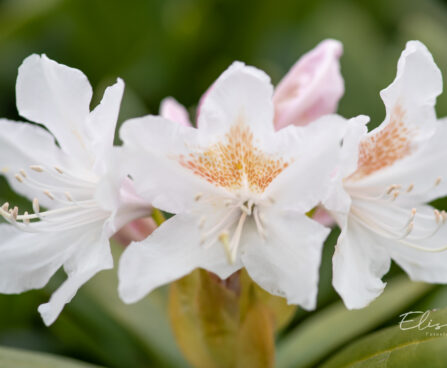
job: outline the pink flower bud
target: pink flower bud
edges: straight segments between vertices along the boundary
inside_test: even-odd
[[[133,221],[125,226],[118,232],[112,238],[119,243],[125,246],[129,244],[133,241],[142,241],[148,236],[155,230],[157,226],[152,218],[149,217],[145,218],[141,218]]]
[[[321,224],[325,226],[331,227],[331,226],[335,225],[335,221],[325,209],[321,207],[317,207],[313,216],[312,215],[313,220],[314,220]]]
[[[172,121],[176,122],[184,126],[192,126],[189,116],[188,112],[184,106],[179,103],[172,97],[167,97],[161,102],[160,109],[160,115],[165,118]]]
[[[298,125],[305,125],[323,115],[335,112],[337,108],[339,100],[344,92],[344,82],[340,72],[339,59],[343,51],[342,44],[338,41],[329,39],[323,41],[315,48],[300,58],[297,62],[280,82],[277,87],[274,94],[275,114],[275,126],[277,130],[291,124]]]

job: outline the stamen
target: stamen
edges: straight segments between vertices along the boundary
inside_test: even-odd
[[[18,208],[16,205],[13,210],[10,210],[11,215],[14,221],[18,220],[17,219],[18,213]]]
[[[2,205],[1,209],[6,212],[7,212],[9,208],[9,204],[10,203],[6,202]]]
[[[65,194],[65,196],[69,202],[73,202],[73,199],[70,193],[68,192],[63,193]]]
[[[401,185],[395,184],[391,185],[390,185],[386,193],[387,194],[389,195],[392,192],[397,189],[400,189],[401,187]]]
[[[435,186],[438,186],[441,182],[442,178],[440,177],[438,177],[435,182]]]
[[[237,255],[237,251],[239,247],[240,242],[240,238],[242,233],[243,226],[247,217],[247,213],[243,212],[240,218],[237,226],[230,243],[231,254],[230,263],[234,264]]]
[[[409,193],[413,190],[414,186],[414,184],[410,184],[407,189],[406,192]]]
[[[52,193],[47,190],[43,192],[46,196],[52,200],[53,200],[55,199]]]
[[[225,230],[219,234],[218,240],[221,242],[224,247],[225,252],[229,262],[232,263],[233,263],[231,256],[231,252],[229,240],[229,236],[228,231]]]
[[[255,207],[253,211],[254,218],[255,222],[258,232],[262,239],[266,240],[266,233],[265,233],[263,225],[260,218],[260,215],[258,207]]]
[[[18,173],[17,175],[16,173],[15,178],[19,183],[23,183],[23,179]]]
[[[60,174],[64,174],[64,171],[60,168],[56,166],[53,168]]]
[[[202,193],[198,193],[194,198],[195,201],[198,201],[202,198],[203,194]]]
[[[31,164],[30,169],[36,172],[39,172],[40,173],[44,171],[44,168],[42,166],[38,165],[32,165]]]
[[[32,207],[35,214],[38,214],[40,211],[40,207],[39,202],[37,198],[34,198],[32,203]]]
[[[27,176],[26,172],[22,169],[19,171],[21,175],[25,178],[27,177]]]
[[[444,215],[442,214],[443,210],[440,214],[442,220],[434,230],[430,234],[423,236],[419,237],[415,237],[409,238],[409,234],[413,231],[414,225],[414,221],[411,221],[403,235],[397,236],[392,230],[388,230],[388,226],[386,224],[382,224],[376,220],[372,220],[363,214],[353,208],[352,212],[360,222],[361,222],[374,232],[388,239],[395,240],[402,244],[421,251],[432,252],[432,253],[441,252],[447,250],[447,245],[437,248],[425,248],[411,241],[424,240],[434,235],[442,226],[447,218],[447,213]],[[435,210],[435,218],[437,218],[439,211]]]
[[[29,218],[28,217],[29,215],[27,211],[24,212],[24,217],[23,221],[25,224],[29,224],[30,222]]]

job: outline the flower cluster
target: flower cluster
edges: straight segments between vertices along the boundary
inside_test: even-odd
[[[380,93],[386,108],[385,121],[368,133],[366,115],[347,119],[334,114],[344,90],[339,64],[343,46],[335,40],[326,40],[300,59],[275,89],[263,71],[236,61],[212,85],[198,103],[196,123],[192,123],[185,108],[171,97],[162,102],[159,116],[150,115],[125,121],[119,132],[123,146],[112,146],[124,85],[120,79],[106,90],[100,104],[90,112],[92,90],[85,74],[38,55],[29,56],[19,68],[16,90],[18,112],[34,124],[0,120],[0,170],[14,190],[32,201],[32,210],[23,212],[13,204],[3,203],[0,213],[6,223],[0,225],[0,293],[16,293],[43,287],[57,270],[63,267],[68,277],[47,303],[38,307],[45,323],[50,325],[83,284],[101,270],[114,267],[108,240],[118,232],[118,239],[127,238],[130,224],[151,215],[153,208],[175,214],[143,240],[129,244],[119,262],[119,293],[124,303],[136,302],[159,286],[169,283],[200,267],[224,279],[242,268],[264,289],[306,309],[315,309],[322,247],[330,229],[328,225],[335,221],[342,229],[333,255],[333,284],[348,308],[364,308],[385,289],[382,280],[393,259],[415,280],[437,283],[447,283],[447,214],[426,204],[447,194],[447,145],[447,122],[436,119],[434,104],[443,87],[441,74],[424,44],[410,40],[399,61],[395,80]]]

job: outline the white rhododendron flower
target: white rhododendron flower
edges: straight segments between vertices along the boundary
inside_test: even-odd
[[[333,178],[334,187],[324,206],[332,212],[342,230],[333,259],[333,284],[348,308],[360,308],[365,306],[380,294],[386,285],[380,279],[389,270],[391,258],[404,269],[412,279],[435,283],[447,283],[447,245],[446,214],[426,204],[432,200],[447,194],[447,121],[437,121],[434,107],[436,99],[442,90],[442,76],[431,55],[421,42],[411,41],[403,52],[398,64],[397,76],[391,85],[380,93],[386,108],[385,121],[377,128],[368,133],[366,127],[361,124],[353,123],[344,140],[342,163]]]
[[[274,126],[273,88],[267,75],[258,69],[236,62],[218,78],[202,104],[197,129],[159,117],[151,116],[131,120],[123,124],[120,134],[124,142],[122,161],[134,180],[137,193],[158,208],[177,214],[164,223],[144,241],[131,244],[121,257],[119,271],[119,292],[124,302],[135,302],[157,287],[177,279],[200,267],[215,273],[224,279],[243,266],[259,285],[273,294],[286,297],[290,303],[299,304],[308,309],[315,307],[322,244],[329,230],[306,216],[307,212],[319,203],[328,189],[330,176],[335,166],[340,149],[340,141],[347,123],[339,116],[328,116],[306,127],[290,126],[276,133]]]
[[[49,302],[40,306],[39,310],[46,324],[51,324],[57,317],[65,304],[71,300],[78,288],[99,271],[113,267],[108,238],[125,223],[148,213],[149,206],[134,194],[130,179],[122,180],[111,172],[110,158],[117,119],[124,86],[121,80],[107,89],[101,102],[93,111],[89,110],[92,94],[92,89],[85,75],[79,71],[54,62],[45,56],[32,55],[25,60],[19,70],[16,89],[18,110],[22,116],[45,127],[0,119],[0,169],[15,190],[33,201],[33,213],[20,213],[19,209],[5,202],[1,209],[1,214],[10,224],[0,224],[0,293],[18,293],[31,289],[43,287],[57,270],[63,265],[68,277],[61,287],[53,294]],[[49,210],[41,212],[41,204]]]

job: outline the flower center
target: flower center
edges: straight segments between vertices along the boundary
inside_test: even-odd
[[[405,113],[398,104],[394,109],[389,123],[384,128],[379,130],[374,134],[369,136],[362,140],[359,147],[358,169],[347,179],[356,180],[361,179],[377,171],[392,165],[395,162],[407,156],[412,152],[411,139],[414,131],[411,131],[404,121]]]
[[[215,144],[205,149],[191,153],[187,156],[181,155],[179,161],[181,165],[214,185],[235,191],[245,188],[254,193],[262,193],[268,186],[289,164],[282,158],[267,154],[263,152],[256,146],[253,134],[248,126],[241,122],[232,126],[222,141]]]
[[[224,248],[229,262],[233,264],[236,259],[241,240],[242,233],[244,226],[249,219],[253,220],[259,235],[262,239],[266,239],[265,222],[262,213],[262,207],[266,205],[266,200],[259,200],[255,202],[252,200],[242,200],[238,197],[224,199],[224,205],[226,209],[216,222],[209,227],[206,226],[207,220],[206,216],[201,218],[198,225],[201,232],[201,244],[206,247],[214,245],[216,241],[220,242]],[[198,196],[200,201],[206,200],[208,204],[215,203],[215,198],[205,198]],[[222,201],[220,197],[217,201]]]

